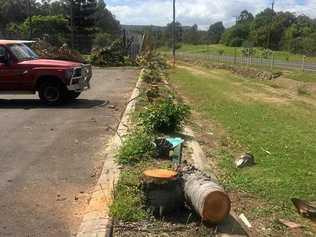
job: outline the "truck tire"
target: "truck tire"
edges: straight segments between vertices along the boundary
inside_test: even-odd
[[[72,100],[74,100],[78,98],[81,94],[81,92],[69,91],[67,91],[67,99]]]
[[[62,84],[58,82],[54,82],[48,81],[49,82],[44,82],[40,85],[39,92],[39,96],[40,98],[45,104],[50,105],[58,105],[64,102],[65,96],[65,90]]]

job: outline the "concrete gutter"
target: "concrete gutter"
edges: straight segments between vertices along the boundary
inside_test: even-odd
[[[109,212],[109,207],[113,199],[113,193],[114,187],[118,179],[120,172],[119,168],[115,161],[115,155],[118,149],[122,145],[121,137],[127,135],[128,131],[128,126],[130,123],[130,115],[135,109],[136,99],[139,95],[139,89],[141,82],[140,76],[125,110],[118,127],[115,136],[112,137],[107,145],[105,152],[105,159],[103,169],[98,181],[91,195],[91,199],[87,208],[77,235],[77,237],[107,237],[112,236],[113,222]]]

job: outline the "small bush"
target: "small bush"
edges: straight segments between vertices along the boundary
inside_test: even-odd
[[[141,78],[141,79],[147,83],[157,83],[161,81],[162,80],[161,75],[158,70],[150,69],[146,68],[142,71]]]
[[[171,133],[179,130],[182,128],[184,120],[189,116],[190,110],[188,106],[183,104],[178,104],[174,103],[171,99],[167,99],[162,101],[154,103],[148,107],[144,111],[140,113],[140,121],[143,126],[147,129],[151,130],[155,132],[166,133]]]
[[[143,128],[138,128],[133,131],[133,132],[129,134],[123,142],[123,143],[118,153],[117,157],[119,164],[126,165],[132,165],[140,162],[144,160],[147,160],[154,156],[155,148],[153,141],[154,141],[154,136]]]
[[[166,59],[160,54],[156,52],[152,51],[149,51],[140,56],[138,56],[137,61],[138,65],[142,66],[143,68],[147,68],[152,69],[164,71],[164,70],[168,69],[168,65]]]

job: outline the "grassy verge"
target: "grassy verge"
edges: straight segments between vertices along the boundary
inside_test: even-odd
[[[221,44],[203,45],[199,45],[183,44],[182,47],[177,50],[179,52],[189,53],[196,54],[213,54],[217,55],[219,51],[223,51],[224,55],[230,56],[234,56],[235,55],[235,51],[236,49],[236,54],[237,56],[241,56],[241,47],[229,47]],[[275,59],[280,60],[292,62],[290,61],[301,61],[302,59],[302,55],[297,54],[293,54],[285,51],[274,51],[274,53]],[[305,62],[316,63],[316,57],[307,57]],[[256,56],[260,57],[262,50],[263,49],[256,48]],[[160,50],[166,52],[171,50],[167,48],[161,48]]]
[[[307,82],[316,82],[316,73],[308,72],[297,71],[293,70],[285,73],[285,77],[286,77],[293,80]]]
[[[177,69],[171,72],[170,80],[182,94],[188,98],[197,112],[201,113],[204,118],[214,122],[224,128],[229,138],[229,144],[219,141],[221,145],[216,152],[217,162],[224,172],[223,176],[227,187],[252,193],[265,200],[272,203],[276,208],[270,212],[277,211],[283,217],[294,217],[298,218],[290,201],[291,198],[296,197],[309,200],[315,199],[316,181],[316,164],[315,160],[316,154],[316,136],[314,132],[316,128],[316,106],[303,106],[295,101],[286,103],[270,99],[271,95],[267,92],[266,96],[271,100],[260,100],[256,95],[261,95],[265,93],[264,85],[258,82],[254,87],[254,82],[221,70],[212,70],[205,74],[198,75],[185,69]],[[257,163],[254,167],[237,170],[233,162],[234,155],[241,152],[250,151],[254,154]],[[249,91],[253,92],[252,96],[246,96]]]
[[[255,69],[260,71],[264,70],[265,71],[271,71],[271,69],[269,66],[255,65],[248,66],[244,65],[239,65],[241,64],[235,65],[227,62],[223,63],[219,63],[211,60],[203,59],[195,59],[181,56],[177,56],[179,60],[187,62],[191,64],[203,66],[208,67],[208,65],[215,65],[223,64],[229,66],[234,66],[238,68],[243,68],[248,69],[246,68]],[[282,72],[282,76],[286,78],[298,81],[307,82],[316,82],[316,73],[312,72],[304,72],[296,70],[285,70],[281,68],[277,68],[275,66],[271,73],[275,73]]]
[[[146,210],[143,205],[143,198],[140,190],[139,185],[141,178],[144,165],[137,165],[139,166],[126,167],[122,170],[120,178],[115,190],[114,197],[114,201],[110,208],[111,215],[115,218],[126,222],[130,222],[144,220],[149,218],[149,214]]]
[[[132,125],[128,135],[124,137],[122,144],[116,156],[118,163],[122,166],[121,175],[115,190],[114,201],[110,208],[112,216],[119,221],[130,222],[148,221],[153,216],[151,212],[158,208],[152,205],[145,206],[145,201],[143,197],[143,191],[141,187],[144,170],[153,168],[174,169],[173,164],[171,159],[165,160],[157,158],[164,149],[155,144],[157,137],[165,137],[182,129],[184,121],[188,116],[190,112],[189,108],[185,105],[177,101],[172,97],[170,92],[163,82],[167,75],[167,64],[163,57],[153,52],[148,52],[138,60],[143,67],[140,78],[143,82],[140,89],[140,96],[136,98],[136,105],[134,114],[131,121]]]

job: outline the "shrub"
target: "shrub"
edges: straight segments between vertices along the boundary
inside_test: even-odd
[[[171,99],[166,99],[155,103],[146,108],[143,112],[140,113],[140,121],[143,126],[147,129],[151,130],[155,132],[166,133],[171,133],[177,131],[182,128],[184,120],[189,116],[190,110],[188,106],[183,104],[178,104],[174,103]]]
[[[137,57],[137,63],[144,68],[146,68],[158,70],[163,70],[161,71],[168,69],[168,65],[166,59],[160,54],[156,52],[152,51],[147,51],[142,55]]]
[[[142,71],[141,78],[141,79],[147,83],[156,83],[161,81],[162,79],[160,72],[157,70],[146,68]]]
[[[149,132],[142,128],[137,127],[139,128],[136,129],[126,137],[120,149],[119,150],[117,157],[119,164],[126,165],[132,165],[140,162],[144,160],[147,160],[154,156],[155,148],[155,146],[153,142],[154,140],[154,136]]]

